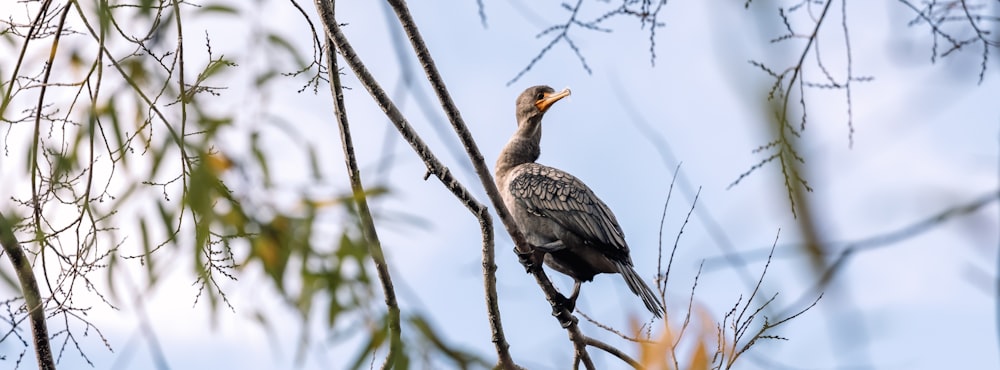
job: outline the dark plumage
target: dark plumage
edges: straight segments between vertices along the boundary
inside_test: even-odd
[[[623,233],[613,213],[582,181],[561,170],[535,163],[540,154],[541,126],[542,116],[553,103],[570,94],[569,88],[557,93],[549,86],[534,86],[524,91],[517,99],[516,112],[518,128],[499,156],[496,166],[496,181],[506,206],[529,242],[537,249],[545,252],[544,263],[555,270],[574,278],[575,286],[569,299],[571,306],[579,293],[581,283],[592,279],[598,273],[620,273],[631,291],[642,299],[646,307],[657,317],[662,317],[663,306],[634,269]]]

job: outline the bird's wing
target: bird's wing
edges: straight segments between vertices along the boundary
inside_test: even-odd
[[[615,217],[607,206],[581,181],[568,173],[554,168],[532,163],[521,167],[510,183],[509,190],[517,201],[525,205],[529,211],[537,215],[549,218],[590,243],[614,247],[614,250],[605,250],[615,255],[624,252],[627,256],[628,250],[623,233]]]

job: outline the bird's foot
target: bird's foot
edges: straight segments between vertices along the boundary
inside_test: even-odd
[[[559,293],[556,293],[551,303],[553,309],[552,314],[559,320],[562,327],[565,328],[569,327],[577,319],[571,314],[575,309],[575,299],[568,298]]]
[[[518,258],[520,263],[525,267],[526,273],[530,273],[537,268],[541,268],[544,256],[544,252],[541,251],[535,248],[532,248],[532,251],[526,253],[522,252],[517,248],[515,246],[514,251]]]
[[[566,297],[561,294],[557,294],[554,298],[555,301],[553,307],[555,309],[565,308],[568,311],[572,313],[575,309],[576,300],[571,298]]]

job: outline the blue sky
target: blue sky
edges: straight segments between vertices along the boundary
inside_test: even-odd
[[[770,140],[762,98],[772,80],[746,61],[755,59],[776,67],[791,64],[803,43],[767,44],[784,31],[770,3],[753,2],[749,11],[733,1],[671,1],[660,15],[665,26],[657,30],[655,66],[650,66],[647,33],[632,19],[611,20],[612,34],[576,29],[572,35],[593,72],[589,75],[566,44],[558,44],[513,86],[505,85],[549,40],[533,36],[550,25],[566,21],[559,3],[485,2],[488,27],[481,26],[475,1],[446,4],[417,0],[408,4],[463,116],[490,165],[514,130],[513,101],[525,87],[538,84],[572,88],[573,95],[555,105],[546,116],[540,162],[569,171],[588,183],[619,217],[640,275],[655,275],[659,221],[675,164],[665,164],[636,120],[648,123],[682,163],[680,177],[701,191],[697,212],[709,212],[739,251],[770,247],[780,229],[779,253],[790,254],[800,237],[776,166],[766,166],[729,190],[726,186],[763,157],[750,152]],[[1000,117],[995,52],[984,82],[977,86],[979,51],[970,50],[930,63],[930,42],[925,28],[906,28],[911,12],[896,3],[849,2],[853,74],[874,77],[874,81],[855,84],[852,94],[853,148],[849,144],[843,91],[808,90],[808,127],[803,133],[804,173],[814,190],[809,197],[823,240],[854,240],[895,230],[996,189]],[[760,344],[740,368],[769,368],[767,360],[799,368],[998,368],[995,300],[998,209],[996,203],[898,244],[855,255],[817,307],[779,330],[789,340]],[[423,181],[424,167],[408,147],[396,139],[394,165],[386,181],[392,193],[374,206],[385,215],[418,215],[427,225],[377,220],[404,310],[421,311],[451,341],[493,359],[482,294],[480,238],[476,221],[436,180]],[[300,326],[257,270],[227,287],[236,311],[220,310],[213,321],[205,304],[194,306],[190,267],[183,255],[172,256],[177,269],[143,302],[170,368],[286,368],[294,359]],[[498,280],[504,324],[515,360],[531,369],[568,368],[572,350],[534,282],[517,263],[505,232],[497,230]],[[320,150],[329,182],[342,192],[348,188],[328,94],[296,93],[303,81],[290,79],[252,101],[289,121]],[[364,61],[386,89],[399,89],[400,68],[390,42],[383,5],[377,2],[339,2],[337,16]],[[139,334],[136,304],[124,302],[122,311],[93,312],[94,321],[107,334],[116,353],[108,353],[97,339],[86,337],[85,348],[98,368],[154,368],[147,341]],[[668,289],[668,308],[682,313],[699,263],[724,254],[701,219],[693,218],[682,235]],[[375,179],[388,123],[348,71],[346,97],[365,180]],[[616,276],[602,276],[584,286],[578,307],[592,317],[624,330],[631,315],[644,315],[644,308]],[[728,265],[708,263],[699,280],[696,301],[717,321],[749,288]],[[437,136],[427,116],[444,124],[440,111],[425,113],[406,91],[399,103],[413,125],[482,202],[486,199],[462,159],[451,156],[443,141],[457,146],[454,136]],[[807,294],[815,278],[801,257],[786,257],[772,262],[764,288],[769,294],[780,293],[774,305],[782,308]],[[247,25],[235,20],[190,19],[185,28],[186,35],[212,34],[214,52],[234,55],[254,47],[244,36]],[[295,10],[285,2],[272,2],[250,14],[306,49],[311,41]],[[342,368],[357,341],[334,345],[317,326],[301,367],[309,369]],[[277,177],[291,185],[308,183],[302,153],[287,149],[296,142],[276,134],[266,139],[274,149]],[[840,23],[826,25],[821,51],[835,76],[844,73]],[[671,245],[693,199],[675,191],[667,215],[663,243]],[[241,109],[250,93],[234,87],[220,98],[219,110]],[[274,315],[272,338],[251,317],[257,309]],[[583,332],[611,341],[634,354],[636,348],[584,323]],[[246,132],[233,131],[233,142],[219,145],[239,151]],[[604,2],[586,3],[586,18],[603,12]],[[410,66],[424,95],[432,96],[415,64]],[[86,367],[69,351],[63,360],[69,368]],[[621,368],[621,364],[599,354],[600,367]],[[747,268],[756,275],[765,262],[756,258]],[[570,288],[570,280],[557,278],[559,287]]]

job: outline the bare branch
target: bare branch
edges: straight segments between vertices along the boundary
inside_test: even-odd
[[[796,62],[780,72],[752,59],[749,63],[775,79],[768,92],[766,99],[772,103],[774,134],[775,138],[754,150],[753,154],[764,154],[764,158],[739,175],[727,188],[733,188],[748,176],[768,164],[776,164],[780,166],[792,216],[798,217],[797,200],[794,195],[798,190],[813,191],[799,170],[797,164],[806,163],[796,150],[795,141],[806,127],[808,112],[806,101],[806,88],[844,90],[847,106],[848,146],[853,146],[854,129],[852,91],[852,83],[872,81],[872,77],[856,77],[854,73],[850,36],[848,31],[847,0],[841,0],[841,23],[846,59],[845,75],[839,81],[825,66],[821,55],[820,40],[820,31],[835,0],[820,1],[803,1],[787,9],[778,7],[778,14],[787,33],[770,40],[771,43],[786,42],[792,40],[805,40]],[[789,18],[791,13],[804,8],[812,22],[812,29],[806,33],[796,32]],[[806,61],[809,56],[815,57],[815,66],[826,81],[821,83],[810,81],[805,78]],[[796,94],[800,111],[797,113],[799,123],[797,129],[792,125],[793,113],[792,98]],[[812,4],[822,4],[818,17],[813,13]],[[749,6],[749,0],[744,6]]]
[[[765,315],[764,322],[748,337],[746,336],[759,315],[777,298],[777,292],[750,312],[749,307],[754,298],[759,292],[760,283],[764,280],[774,252],[780,233],[779,229],[764,267],[759,276],[758,285],[744,303],[742,296],[724,318],[717,328],[719,345],[712,362],[717,362],[716,368],[730,369],[738,358],[749,350],[760,340],[770,339],[787,340],[783,337],[769,334],[769,331],[803,314],[815,306],[822,297],[822,293],[810,304],[804,308],[772,323]],[[728,329],[731,336],[731,343],[725,334]]]
[[[660,272],[663,271],[662,265],[663,253],[663,230],[667,211],[680,168],[680,163],[678,163],[675,169],[668,191],[661,215],[658,234],[657,279],[657,288],[660,294],[661,302],[666,302],[665,292],[666,290],[667,275],[660,276]],[[677,246],[676,242],[673,250],[671,252],[671,261]],[[670,269],[669,262],[666,270]]]
[[[983,81],[987,67],[989,48],[994,42],[986,38],[987,31],[982,30],[977,23],[970,12],[966,0],[961,0],[960,2],[963,12],[967,19],[969,24],[975,32],[976,36],[982,44],[983,48],[981,62],[981,70],[980,68],[978,83],[981,85]]]
[[[992,7],[983,3],[975,3],[970,5],[967,0],[952,0],[939,3],[938,1],[923,2],[920,9],[909,0],[898,0],[906,7],[916,13],[916,17],[907,24],[913,26],[923,23],[929,27],[932,38],[931,56],[930,61],[934,64],[939,57],[944,57],[961,50],[965,46],[978,43],[982,44],[978,82],[980,86],[984,80],[991,47],[1000,47],[1000,40],[990,39],[991,32],[979,23],[986,22],[1000,23],[1000,18],[988,13],[984,14],[975,12],[984,9],[989,12]],[[945,29],[945,24],[960,23],[960,26],[967,26],[963,33],[955,30],[954,34]],[[939,50],[938,38],[948,41],[947,49]],[[957,36],[972,32],[973,37]]]
[[[690,324],[690,322],[695,294],[699,279],[701,275],[704,263],[704,259],[700,264],[697,272],[694,278],[689,296],[689,300],[684,320],[680,330],[676,336],[676,340],[671,345],[671,358],[673,358],[675,364],[675,368],[679,369],[680,367],[678,362],[677,349],[686,331]]]
[[[480,19],[483,28],[488,28],[486,12],[485,11],[485,7],[484,0],[476,0],[477,2],[478,12]]]
[[[327,37],[327,60],[331,94],[334,100],[335,114],[340,133],[342,147],[346,160],[346,164],[354,200],[358,208],[358,213],[362,226],[361,230],[375,265],[385,298],[385,303],[388,309],[388,324],[390,335],[390,346],[383,369],[389,369],[394,367],[398,357],[402,355],[402,346],[400,322],[400,313],[389,271],[388,263],[385,258],[368,204],[356,158],[344,101],[335,48]]]
[[[665,292],[670,273],[675,253],[679,245],[680,238],[684,231],[684,229],[688,223],[692,214],[696,207],[699,196],[701,191],[701,187],[699,187],[695,195],[690,208],[677,234],[667,263],[666,270],[663,277],[663,289]]]
[[[579,47],[572,40],[569,33],[573,28],[580,28],[592,31],[608,33],[612,30],[601,25],[613,17],[626,16],[638,19],[640,28],[648,27],[649,52],[651,65],[655,65],[656,54],[655,49],[656,29],[665,25],[658,21],[658,16],[667,4],[667,0],[657,0],[654,8],[652,0],[625,0],[619,5],[589,21],[580,20],[579,13],[585,1],[578,0],[574,6],[563,2],[562,7],[569,12],[569,17],[563,23],[550,26],[535,36],[539,38],[554,33],[555,35],[507,84],[508,86],[516,82],[528,72],[557,44],[562,41],[566,43],[574,53],[583,68],[590,75],[592,71]]]
[[[41,300],[41,294],[31,266],[14,233],[13,223],[0,212],[0,244],[10,260],[21,286],[21,292],[25,300],[26,310],[29,314],[35,351],[40,370],[54,370],[55,366],[50,345],[44,307]]]
[[[560,31],[548,44],[539,51],[534,58],[505,85],[509,86],[519,80],[525,74],[532,69],[537,62],[541,60],[548,51],[557,43],[564,40],[569,44],[576,54],[584,69],[591,75],[591,70],[587,64],[585,58],[581,55],[579,50],[571,42],[568,38],[567,34],[571,26],[575,23],[577,13],[584,0],[578,0],[576,6],[569,9],[571,13],[569,18],[564,24],[553,26],[541,32],[537,37],[540,37],[557,30]]]
[[[836,278],[842,267],[846,265],[850,259],[864,252],[898,245],[902,241],[920,236],[947,221],[970,214],[1000,200],[1000,189],[983,194],[966,203],[961,204],[939,211],[908,225],[852,241],[829,241],[820,243],[827,246],[826,250],[840,250],[820,275],[809,296],[822,291]],[[767,259],[769,248],[750,251],[739,255],[741,260],[745,263]],[[724,261],[730,261],[731,256],[710,257],[707,261],[710,269],[715,268]],[[802,296],[793,307],[803,304],[812,297]],[[793,253],[775,253],[774,257],[781,258],[793,256]],[[780,245],[782,249],[788,248],[795,249],[802,247],[797,245]]]
[[[813,288],[806,292],[792,306],[802,305],[808,299],[808,295],[818,294],[826,289],[852,257],[861,252],[894,245],[903,240],[917,236],[933,229],[933,227],[953,218],[969,214],[987,205],[1000,200],[1000,189],[980,196],[968,203],[956,207],[950,208],[918,222],[896,230],[848,243],[842,247],[837,255],[820,274]]]

